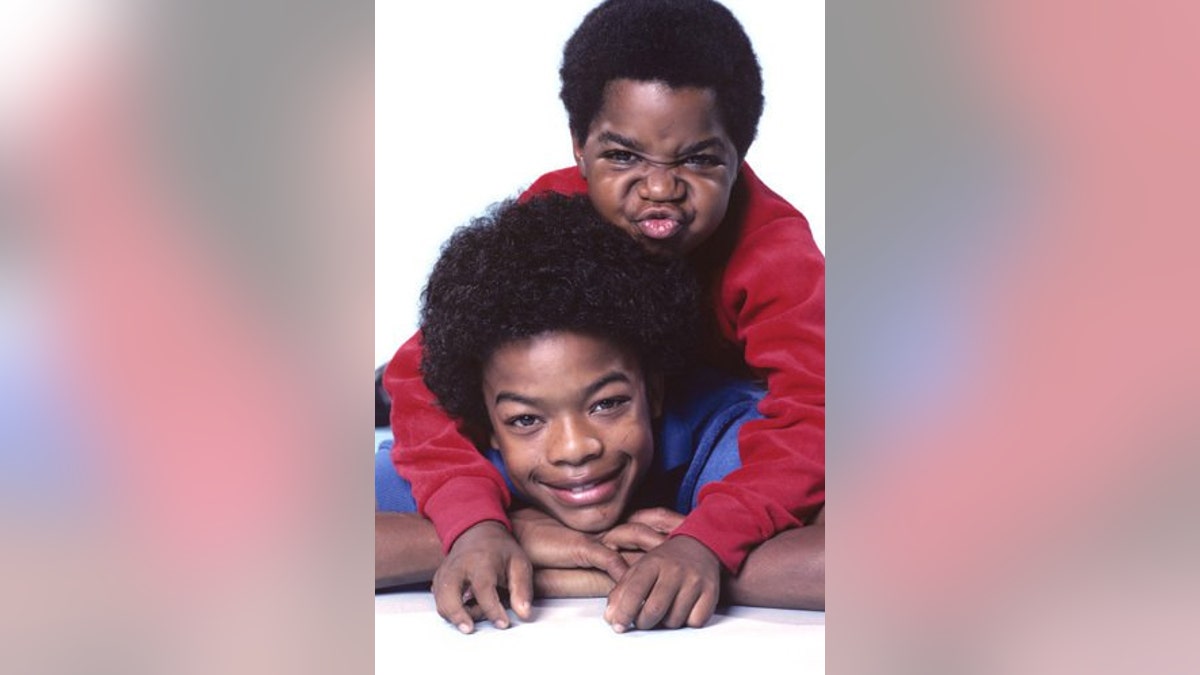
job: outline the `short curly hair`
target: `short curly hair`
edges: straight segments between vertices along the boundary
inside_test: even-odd
[[[464,421],[473,432],[491,431],[482,391],[482,372],[490,356],[503,344],[553,331],[574,331],[613,341],[634,352],[646,371],[670,375],[687,366],[695,352],[700,323],[699,291],[694,275],[684,260],[652,254],[621,230],[605,222],[585,195],[571,196],[549,193],[525,202],[506,201],[454,233],[444,247],[422,293],[421,324],[423,351],[421,370],[425,383],[447,413]]]
[[[721,121],[742,158],[755,138],[764,103],[761,69],[749,38],[740,23],[726,7],[712,0],[606,0],[589,13],[565,45],[560,73],[562,84],[560,96],[567,111],[571,133],[579,144],[584,144],[591,124],[603,106],[606,86],[615,79],[662,82],[674,88],[689,87],[714,89]]]

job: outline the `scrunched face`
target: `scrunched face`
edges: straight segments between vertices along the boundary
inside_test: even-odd
[[[721,124],[714,90],[690,87],[673,88],[663,83],[620,79],[608,83],[603,106],[591,124],[585,142],[573,141],[574,155],[588,186],[588,194],[599,213],[653,251],[677,255],[687,254],[709,238],[724,219],[740,163],[735,146]]]
[[[525,498],[571,528],[586,532],[600,532],[616,525],[650,465],[654,451],[652,423],[657,405],[635,355],[606,340],[569,332],[552,332],[502,345],[488,360],[483,369],[483,395],[493,429],[492,442],[500,451],[512,483]]]

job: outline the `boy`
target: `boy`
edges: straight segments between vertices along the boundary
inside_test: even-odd
[[[651,596],[672,595],[710,575],[715,560],[731,575],[738,572],[750,550],[773,535],[811,521],[824,501],[824,262],[802,215],[763,185],[742,161],[755,135],[763,103],[759,66],[746,34],[727,9],[710,0],[609,0],[591,12],[566,44],[562,67],[562,98],[569,117],[576,166],[542,176],[527,192],[587,193],[600,214],[654,252],[684,257],[702,278],[704,298],[713,306],[701,330],[708,363],[767,381],[768,394],[758,406],[764,418],[745,424],[739,435],[740,469],[707,486],[698,506],[664,544],[642,558],[619,580],[609,607],[614,627],[643,621],[639,608]],[[507,486],[499,473],[435,406],[419,375],[421,342],[416,336],[398,350],[383,378],[392,399],[395,467],[411,484],[422,513],[432,520],[447,556],[440,573],[470,587],[508,585],[518,616],[528,607],[528,559],[509,533]]]
[[[444,250],[425,288],[422,315],[424,379],[446,412],[464,421],[464,430],[490,443],[489,459],[505,474],[513,493],[534,508],[518,511],[512,518],[521,543],[533,558],[542,595],[604,595],[626,564],[615,548],[653,552],[696,504],[701,486],[719,480],[739,465],[735,433],[744,420],[756,418],[761,390],[707,374],[666,382],[687,366],[696,345],[699,303],[693,276],[682,261],[653,255],[602,220],[585,196],[549,195],[518,204],[511,203],[455,234]],[[386,462],[377,470],[377,508],[404,513],[377,513],[377,586],[434,580],[435,596],[446,579],[438,571],[440,548],[430,523],[416,514],[409,488]],[[796,573],[802,559],[822,561],[823,528],[803,528],[773,538],[754,552],[739,576],[726,578],[732,601],[773,606],[823,606],[823,575]],[[679,597],[650,598],[650,615],[635,623],[638,627],[704,625],[718,601],[716,576]],[[493,590],[452,586],[453,596],[470,589],[477,602],[466,611],[472,621],[486,617],[502,628],[509,622]],[[574,556],[592,554],[591,548],[608,554],[608,574],[570,569]],[[665,506],[671,509],[638,510],[624,523],[631,508]],[[465,633],[473,624],[461,618],[455,623]]]

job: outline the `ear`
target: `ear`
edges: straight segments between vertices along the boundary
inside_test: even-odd
[[[648,378],[647,385],[647,392],[651,408],[653,419],[657,420],[662,416],[665,393],[665,379],[661,373],[655,373]]]
[[[584,145],[571,134],[572,149],[575,162],[581,173],[586,180],[587,176],[586,164],[584,160]]]

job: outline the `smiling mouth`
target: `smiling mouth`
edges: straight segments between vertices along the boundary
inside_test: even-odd
[[[619,480],[623,474],[626,467],[624,463],[614,471],[598,478],[584,482],[576,482],[555,484],[541,483],[555,499],[565,506],[574,507],[584,507],[603,503],[612,499],[616,494],[619,488]]]

